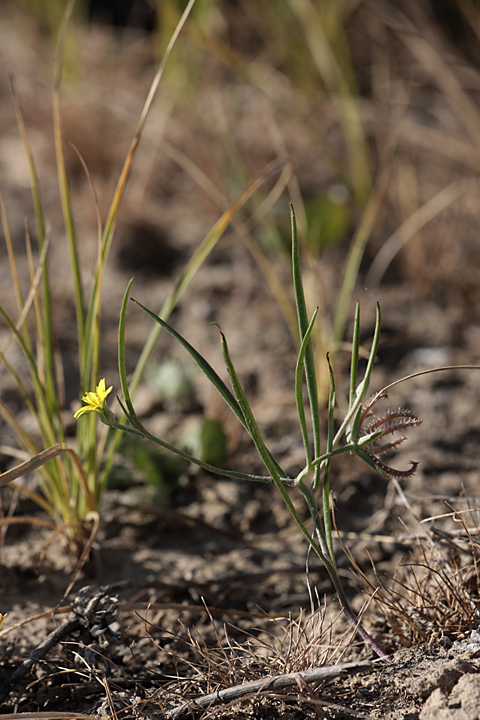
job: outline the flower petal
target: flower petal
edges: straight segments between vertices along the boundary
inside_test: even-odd
[[[96,409],[90,406],[84,406],[78,410],[74,413],[74,418],[77,419],[83,415],[89,412],[95,411]]]
[[[88,392],[83,396],[82,401],[85,405],[74,414],[74,418],[77,419],[82,415],[89,412],[96,412],[101,413],[104,408],[104,404],[107,396],[113,390],[113,385],[106,389],[105,384],[105,380],[104,378],[99,381],[95,392],[92,391]]]

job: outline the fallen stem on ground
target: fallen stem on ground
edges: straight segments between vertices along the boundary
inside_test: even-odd
[[[311,683],[331,680],[336,678],[369,671],[372,667],[372,661],[361,661],[359,662],[351,662],[330,666],[314,668],[308,670],[278,675],[268,678],[264,678],[223,689],[188,702],[167,711],[161,716],[169,720],[179,720],[190,715],[196,709],[206,710],[214,706],[230,702],[261,693],[270,692],[301,685],[303,683]]]

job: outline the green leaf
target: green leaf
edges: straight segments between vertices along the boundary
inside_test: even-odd
[[[222,348],[231,384],[237,401],[244,420],[242,424],[252,439],[262,460],[276,485],[281,484],[281,478],[285,478],[285,474],[271,454],[265,444],[259,430],[252,411],[231,360],[226,339],[219,326]]]
[[[197,365],[216,389],[247,431],[243,414],[237,401],[232,393],[217,373],[204,357],[179,333],[170,326],[167,322],[157,315],[149,310],[138,301],[133,300],[145,313],[163,328],[176,340],[185,348]]]
[[[381,315],[380,306],[377,302],[376,311],[376,320],[375,329],[366,370],[362,383],[357,387],[356,396],[357,401],[361,401],[364,397],[368,389],[372,372],[376,358],[380,339],[381,325]]]
[[[126,310],[130,291],[134,278],[129,281],[126,289],[122,303],[119,321],[118,344],[118,358],[119,374],[122,391],[125,401],[128,419],[135,426],[136,414],[132,403],[127,380],[125,360],[125,324]]]
[[[296,365],[295,382],[295,393],[297,410],[305,451],[307,467],[307,471],[310,469],[312,460],[304,407],[303,394],[303,377],[305,353],[310,339],[311,334],[318,312],[318,307],[317,307],[308,328],[302,341]]]
[[[298,322],[300,337],[302,341],[307,333],[309,326],[301,270],[299,245],[295,215],[293,205],[291,205],[292,255],[292,269]],[[311,413],[314,444],[314,452],[316,458],[320,455],[320,417],[314,355],[311,338],[308,338],[305,350],[305,375]],[[318,489],[320,481],[319,467],[315,468],[314,489]]]
[[[352,343],[351,360],[350,383],[350,388],[349,407],[351,408],[355,400],[357,385],[358,370],[359,350],[359,342],[360,310],[360,306],[357,302],[354,323],[354,329]]]
[[[324,530],[331,560],[335,567],[335,554],[333,545],[330,506],[330,486],[329,482],[330,476],[331,457],[329,457],[325,464],[323,485],[322,490],[323,516]],[[327,445],[327,453],[331,453],[333,449],[333,444],[335,435],[334,422],[335,398],[335,381],[333,371],[327,354],[330,382],[330,388],[328,408]]]

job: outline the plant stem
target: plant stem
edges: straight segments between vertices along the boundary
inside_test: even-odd
[[[364,628],[360,621],[351,608],[342,586],[336,569],[331,569],[327,568],[330,578],[335,588],[335,590],[345,616],[353,626],[355,630],[372,648],[377,655],[390,665],[394,663]]]

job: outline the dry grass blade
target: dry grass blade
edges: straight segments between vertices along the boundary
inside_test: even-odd
[[[84,474],[81,462],[74,450],[64,443],[57,443],[57,444],[37,454],[36,456],[5,472],[0,475],[0,487],[9,483],[27,473],[32,472],[44,465],[48,462],[66,452],[72,459],[76,465],[80,475]],[[88,493],[88,489],[86,484],[86,480],[84,477],[85,485],[84,491]]]
[[[428,518],[420,523],[408,500],[395,479],[393,479],[403,503],[407,508],[416,528],[417,542],[400,561],[388,583],[377,571],[374,562],[370,560],[378,588],[365,574],[346,549],[357,576],[365,589],[372,594],[387,623],[402,646],[409,647],[420,642],[430,644],[434,643],[442,637],[457,638],[472,629],[472,623],[478,624],[479,589],[478,578],[479,546],[472,536],[478,534],[478,528],[468,527],[462,513],[454,511],[443,516],[463,525],[463,538],[455,531],[449,532],[433,528],[425,535],[425,523],[434,518]]]
[[[36,470],[60,455],[67,453],[73,461],[84,484],[83,490],[86,498],[90,497],[90,493],[84,471],[80,459],[75,451],[70,447],[64,443],[58,443],[44,450],[28,460],[0,475],[0,487],[25,474]]]
[[[189,0],[189,1],[177,25],[162,59],[152,83],[139,120],[134,137],[132,141],[119,178],[104,230],[102,254],[102,263],[108,255],[113,235],[113,231],[121,199],[125,190],[131,167],[136,150],[139,143],[146,120],[149,113],[165,69],[166,64],[185,24],[196,0]]]
[[[402,40],[410,52],[427,72],[446,98],[460,121],[466,129],[477,152],[480,151],[480,114],[478,108],[463,88],[455,71],[444,59],[444,49],[440,45],[438,39],[431,31],[428,20],[420,4],[410,4],[411,9],[415,12],[416,27],[404,14],[395,9],[390,17],[385,18]]]
[[[427,224],[458,199],[470,191],[478,196],[478,186],[475,181],[467,182],[460,180],[451,183],[437,193],[421,206],[408,218],[402,224],[385,242],[377,254],[365,278],[365,287],[378,287],[388,267],[395,257],[410,240]]]
[[[7,221],[6,213],[2,196],[0,195],[0,213],[5,239],[11,274],[15,292],[17,304],[20,314],[15,326],[16,330],[21,330],[32,305],[38,296],[38,290],[41,281],[48,250],[48,239],[45,239],[39,258],[37,270],[31,273],[32,278],[31,287],[25,302],[24,302],[21,291],[18,270]],[[12,332],[5,342],[0,352],[0,358],[3,362],[6,353],[10,345],[15,338]],[[28,228],[26,232],[27,240],[27,252],[31,251]]]
[[[168,319],[180,298],[199,269],[229,225],[236,214],[245,204],[260,188],[265,182],[279,171],[288,172],[281,162],[274,161],[267,166],[264,171],[247,186],[236,201],[224,212],[204,238],[191,257],[177,281],[173,287],[163,305],[159,315],[164,321]],[[130,383],[130,391],[133,396],[160,334],[162,328],[158,326],[153,328],[144,346]]]

